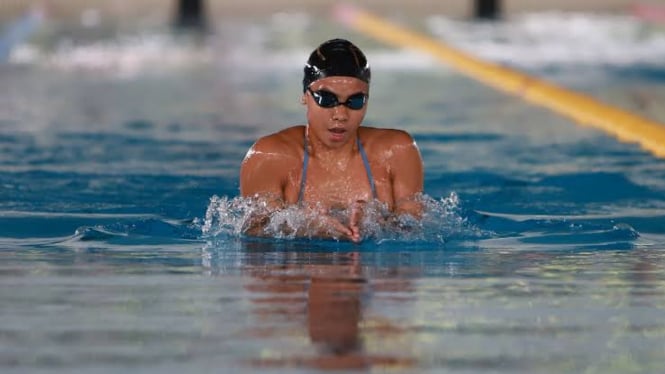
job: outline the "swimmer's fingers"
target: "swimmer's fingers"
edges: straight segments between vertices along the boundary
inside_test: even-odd
[[[357,200],[351,205],[349,221],[349,228],[352,233],[351,240],[355,242],[360,242],[362,238],[360,226],[363,218],[366,201],[362,200]]]
[[[352,228],[345,225],[334,217],[328,216],[322,216],[321,222],[320,220],[319,225],[327,235],[334,238],[342,238],[350,240],[356,242],[358,242],[360,238],[358,232],[354,232]]]
[[[363,218],[366,201],[362,200],[358,200],[351,204],[349,223],[351,227],[358,227],[362,221]]]

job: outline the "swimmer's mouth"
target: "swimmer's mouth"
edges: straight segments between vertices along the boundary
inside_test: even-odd
[[[343,128],[330,128],[329,131],[336,134],[342,134],[346,132],[347,130]]]

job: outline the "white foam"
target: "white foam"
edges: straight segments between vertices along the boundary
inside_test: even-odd
[[[538,67],[550,65],[582,64],[587,65],[612,65],[623,66],[633,64],[663,65],[665,60],[665,33],[654,28],[629,15],[590,14],[555,12],[546,12],[521,15],[503,22],[489,22],[483,23],[453,20],[440,16],[433,16],[427,19],[426,23],[430,32],[445,42],[481,57],[497,62],[529,67]]]
[[[124,36],[113,39],[77,44],[63,39],[56,47],[45,48],[32,44],[20,44],[13,47],[9,62],[17,64],[33,64],[56,70],[73,71],[88,71],[123,78],[147,73],[151,74],[189,68],[198,64],[213,64],[227,71],[251,71],[257,73],[292,72],[299,71],[311,50],[311,16],[303,13],[277,13],[266,23],[239,22],[222,26],[216,34],[199,43],[183,40],[167,33]],[[665,64],[665,33],[629,15],[588,14],[555,12],[545,12],[520,15],[502,22],[478,22],[455,20],[439,15],[429,17],[424,21],[431,34],[450,44],[480,57],[497,62],[532,68],[554,65],[617,65],[646,64],[660,66]],[[394,49],[384,45],[365,42],[361,46],[366,53],[371,66],[379,71],[443,69],[432,57],[414,50]]]
[[[143,73],[156,73],[187,68],[196,64],[211,63],[213,56],[210,49],[204,46],[199,46],[189,43],[181,43],[177,39],[165,34],[147,34],[143,35],[128,36],[112,40],[105,40],[84,44],[76,44],[65,39],[52,51],[44,50],[34,45],[21,45],[14,49],[10,57],[10,63],[39,65],[47,68],[64,71],[89,72],[104,74],[122,78],[130,78]]]

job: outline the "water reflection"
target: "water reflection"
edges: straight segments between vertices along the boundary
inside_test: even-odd
[[[402,330],[389,322],[388,318],[375,315],[366,315],[368,304],[376,292],[393,292],[409,289],[408,281],[404,279],[387,282],[380,281],[376,288],[367,267],[362,262],[362,253],[355,251],[318,252],[281,250],[264,244],[242,243],[243,259],[241,273],[248,276],[245,288],[250,294],[252,314],[260,321],[258,325],[244,330],[244,338],[260,338],[265,344],[260,357],[255,357],[246,363],[252,367],[271,368],[295,367],[337,370],[341,369],[400,368],[415,366],[415,358],[395,354],[383,348],[377,349],[372,341],[369,348],[366,340],[374,341],[376,335],[399,335]],[[264,348],[270,345],[271,338],[283,342],[274,352]]]
[[[318,346],[321,353],[327,356],[339,356],[352,355],[362,351],[362,341],[360,335],[360,324],[363,317],[362,308],[362,296],[363,288],[367,283],[357,262],[358,253],[352,253],[350,264],[341,266],[329,265],[317,265],[312,271],[307,296],[307,323],[310,340]]]
[[[240,242],[232,249],[230,244],[210,249],[206,269],[223,277],[237,274],[242,280],[251,322],[240,326],[238,338],[247,346],[256,347],[242,362],[250,368],[286,368],[340,370],[400,370],[440,368],[480,371],[500,367],[504,372],[573,369],[577,371],[590,367],[600,369],[626,364],[622,360],[631,355],[644,360],[643,369],[651,368],[655,357],[663,357],[653,349],[663,344],[663,252],[648,250],[607,250],[523,251],[507,248],[454,249],[422,251],[311,242]],[[633,345],[637,338],[650,343]],[[600,359],[611,352],[619,355]]]

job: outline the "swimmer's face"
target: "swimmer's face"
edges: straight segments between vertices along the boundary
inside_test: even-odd
[[[334,76],[315,80],[304,94],[304,102],[307,107],[307,115],[310,136],[321,142],[328,147],[337,148],[357,138],[357,131],[364,118],[367,108],[367,102],[359,109],[353,109],[348,106],[355,107],[359,98],[358,94],[367,96],[369,92],[369,84],[355,77]],[[347,103],[348,105],[340,104],[329,108],[320,106],[313,95],[317,95],[321,90],[325,96],[336,95],[337,103]]]

